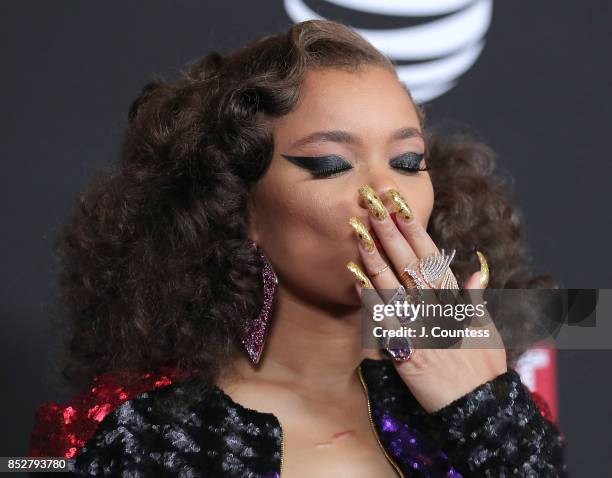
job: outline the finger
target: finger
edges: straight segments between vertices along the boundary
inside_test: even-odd
[[[398,229],[409,244],[417,257],[422,258],[434,253],[439,252],[436,245],[423,226],[414,215],[407,202],[398,190],[394,189],[387,190],[386,195],[394,205],[396,210],[397,224]]]
[[[364,271],[354,262],[350,261],[346,266],[356,280],[355,285],[356,290],[360,298],[365,311],[367,311],[369,317],[374,321],[372,317],[376,306],[383,307],[385,303],[374,287],[367,277]],[[380,322],[376,322],[376,325],[381,326],[388,329],[392,320],[385,320]],[[398,321],[395,325],[399,324]]]
[[[405,267],[414,267],[418,261],[418,258],[406,239],[394,223],[382,201],[375,191],[369,185],[363,185],[359,190],[359,194],[366,205],[370,213],[369,218],[369,222],[382,245],[394,269],[399,276]]]
[[[363,305],[368,312],[372,311],[375,305],[384,303],[383,302],[367,275],[358,264],[350,260],[346,265],[347,270],[351,273],[356,281],[354,285]],[[363,292],[367,290],[367,294]]]
[[[383,301],[375,289],[362,288],[359,284],[355,284],[361,299],[363,306],[367,312],[372,328],[370,332],[376,345],[376,348],[388,349],[388,347],[395,348],[399,345],[400,348],[411,347],[409,339],[403,338],[395,339],[387,337],[380,330],[381,329],[385,331],[394,330],[399,330],[402,324],[397,316],[391,311],[387,310],[388,307],[387,300]],[[378,318],[374,318],[374,312],[378,313]],[[375,327],[379,330],[375,332]],[[378,305],[378,309],[374,308]]]
[[[493,347],[500,347],[501,341],[496,326],[486,308],[486,302],[484,299],[484,292],[488,282],[489,271],[488,264],[484,255],[480,251],[476,251],[480,264],[480,270],[472,274],[465,285],[465,287],[469,301],[472,305],[481,306],[486,313],[480,317],[475,315],[470,324],[470,328],[481,327],[485,327],[490,330],[492,339]]]
[[[480,270],[472,274],[464,286],[463,300],[467,303],[473,305],[482,304],[484,299],[483,294],[484,290],[481,286],[481,275]],[[473,326],[479,326],[488,321],[477,320],[476,318],[472,318],[469,323]]]
[[[393,270],[390,264],[385,261],[376,247],[373,239],[364,223],[357,218],[353,216],[348,221],[358,241],[358,248],[364,267],[364,271],[368,276],[375,287],[386,302],[391,298],[400,283]]]
[[[363,307],[368,311],[372,311],[376,305],[383,304],[383,301],[376,289],[372,288],[363,287],[359,284],[355,282],[355,287],[361,300]]]
[[[483,290],[482,285],[482,275],[480,271],[475,271],[470,277],[466,283],[464,287],[466,289],[478,290],[482,291]]]

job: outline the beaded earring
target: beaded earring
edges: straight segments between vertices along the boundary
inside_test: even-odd
[[[251,240],[251,247],[257,250],[263,264],[262,272],[263,284],[263,305],[257,316],[250,320],[245,321],[242,334],[241,342],[254,365],[258,363],[262,353],[267,329],[272,309],[275,294],[278,283],[278,279],[268,259],[256,243]]]

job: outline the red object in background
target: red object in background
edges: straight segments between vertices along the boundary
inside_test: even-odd
[[[54,457],[73,458],[84,445],[88,438],[93,434],[104,417],[122,403],[141,393],[164,387],[179,379],[184,378],[190,374],[170,367],[162,366],[158,371],[144,374],[127,371],[103,374],[95,377],[90,388],[76,395],[67,403],[48,402],[37,407],[35,415],[35,425],[32,431],[29,457]]]
[[[554,422],[558,422],[558,408],[556,362],[556,350],[544,342],[527,350],[519,360],[515,368],[520,375],[523,382],[530,390],[536,402],[539,395],[546,403],[550,411],[551,418]],[[542,403],[537,404],[542,408]]]

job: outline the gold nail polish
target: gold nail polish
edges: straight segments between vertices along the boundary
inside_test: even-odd
[[[389,214],[382,201],[375,191],[368,185],[364,185],[359,188],[359,193],[366,204],[369,210],[371,215],[378,220],[383,220],[389,217]]]
[[[480,263],[481,281],[481,286],[483,289],[487,287],[489,280],[489,267],[484,255],[480,251],[476,251]]]
[[[374,288],[369,278],[361,269],[356,263],[351,261],[346,264],[347,269],[351,272],[360,283],[362,288],[368,288],[372,289]]]
[[[358,238],[360,242],[367,251],[370,252],[374,251],[375,247],[374,241],[367,228],[359,219],[355,217],[351,217],[348,222],[351,227],[352,227],[355,234]]]
[[[413,217],[413,214],[410,208],[401,193],[395,189],[390,189],[387,193],[388,196],[393,202],[397,207],[397,215],[406,222],[410,221]]]

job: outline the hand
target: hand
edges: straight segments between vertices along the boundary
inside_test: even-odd
[[[425,229],[413,215],[401,194],[396,189],[388,192],[389,199],[396,205],[397,213],[390,215],[380,198],[369,186],[362,186],[360,193],[370,212],[368,220],[385,253],[372,246],[375,242],[365,226],[356,218],[351,218],[350,222],[359,239],[359,251],[365,270],[360,272],[368,277],[362,277],[361,284],[355,284],[359,294],[363,286],[372,286],[377,292],[381,289],[394,290],[402,284],[399,277],[406,265],[415,270],[419,260],[439,250]],[[506,352],[493,322],[489,319],[487,327],[498,347],[478,348],[466,348],[469,343],[464,337],[461,348],[436,349],[430,348],[415,348],[412,355],[407,361],[399,362],[394,361],[398,373],[415,397],[427,412],[436,411],[484,383],[507,371]],[[472,274],[465,285],[465,289],[473,289],[470,293],[482,300],[482,293],[487,281],[481,270]],[[389,266],[384,272],[377,274],[386,264],[383,255],[388,258]],[[397,225],[393,220],[392,216],[397,217]],[[387,303],[381,299],[378,303]],[[351,268],[355,271],[355,263]]]

